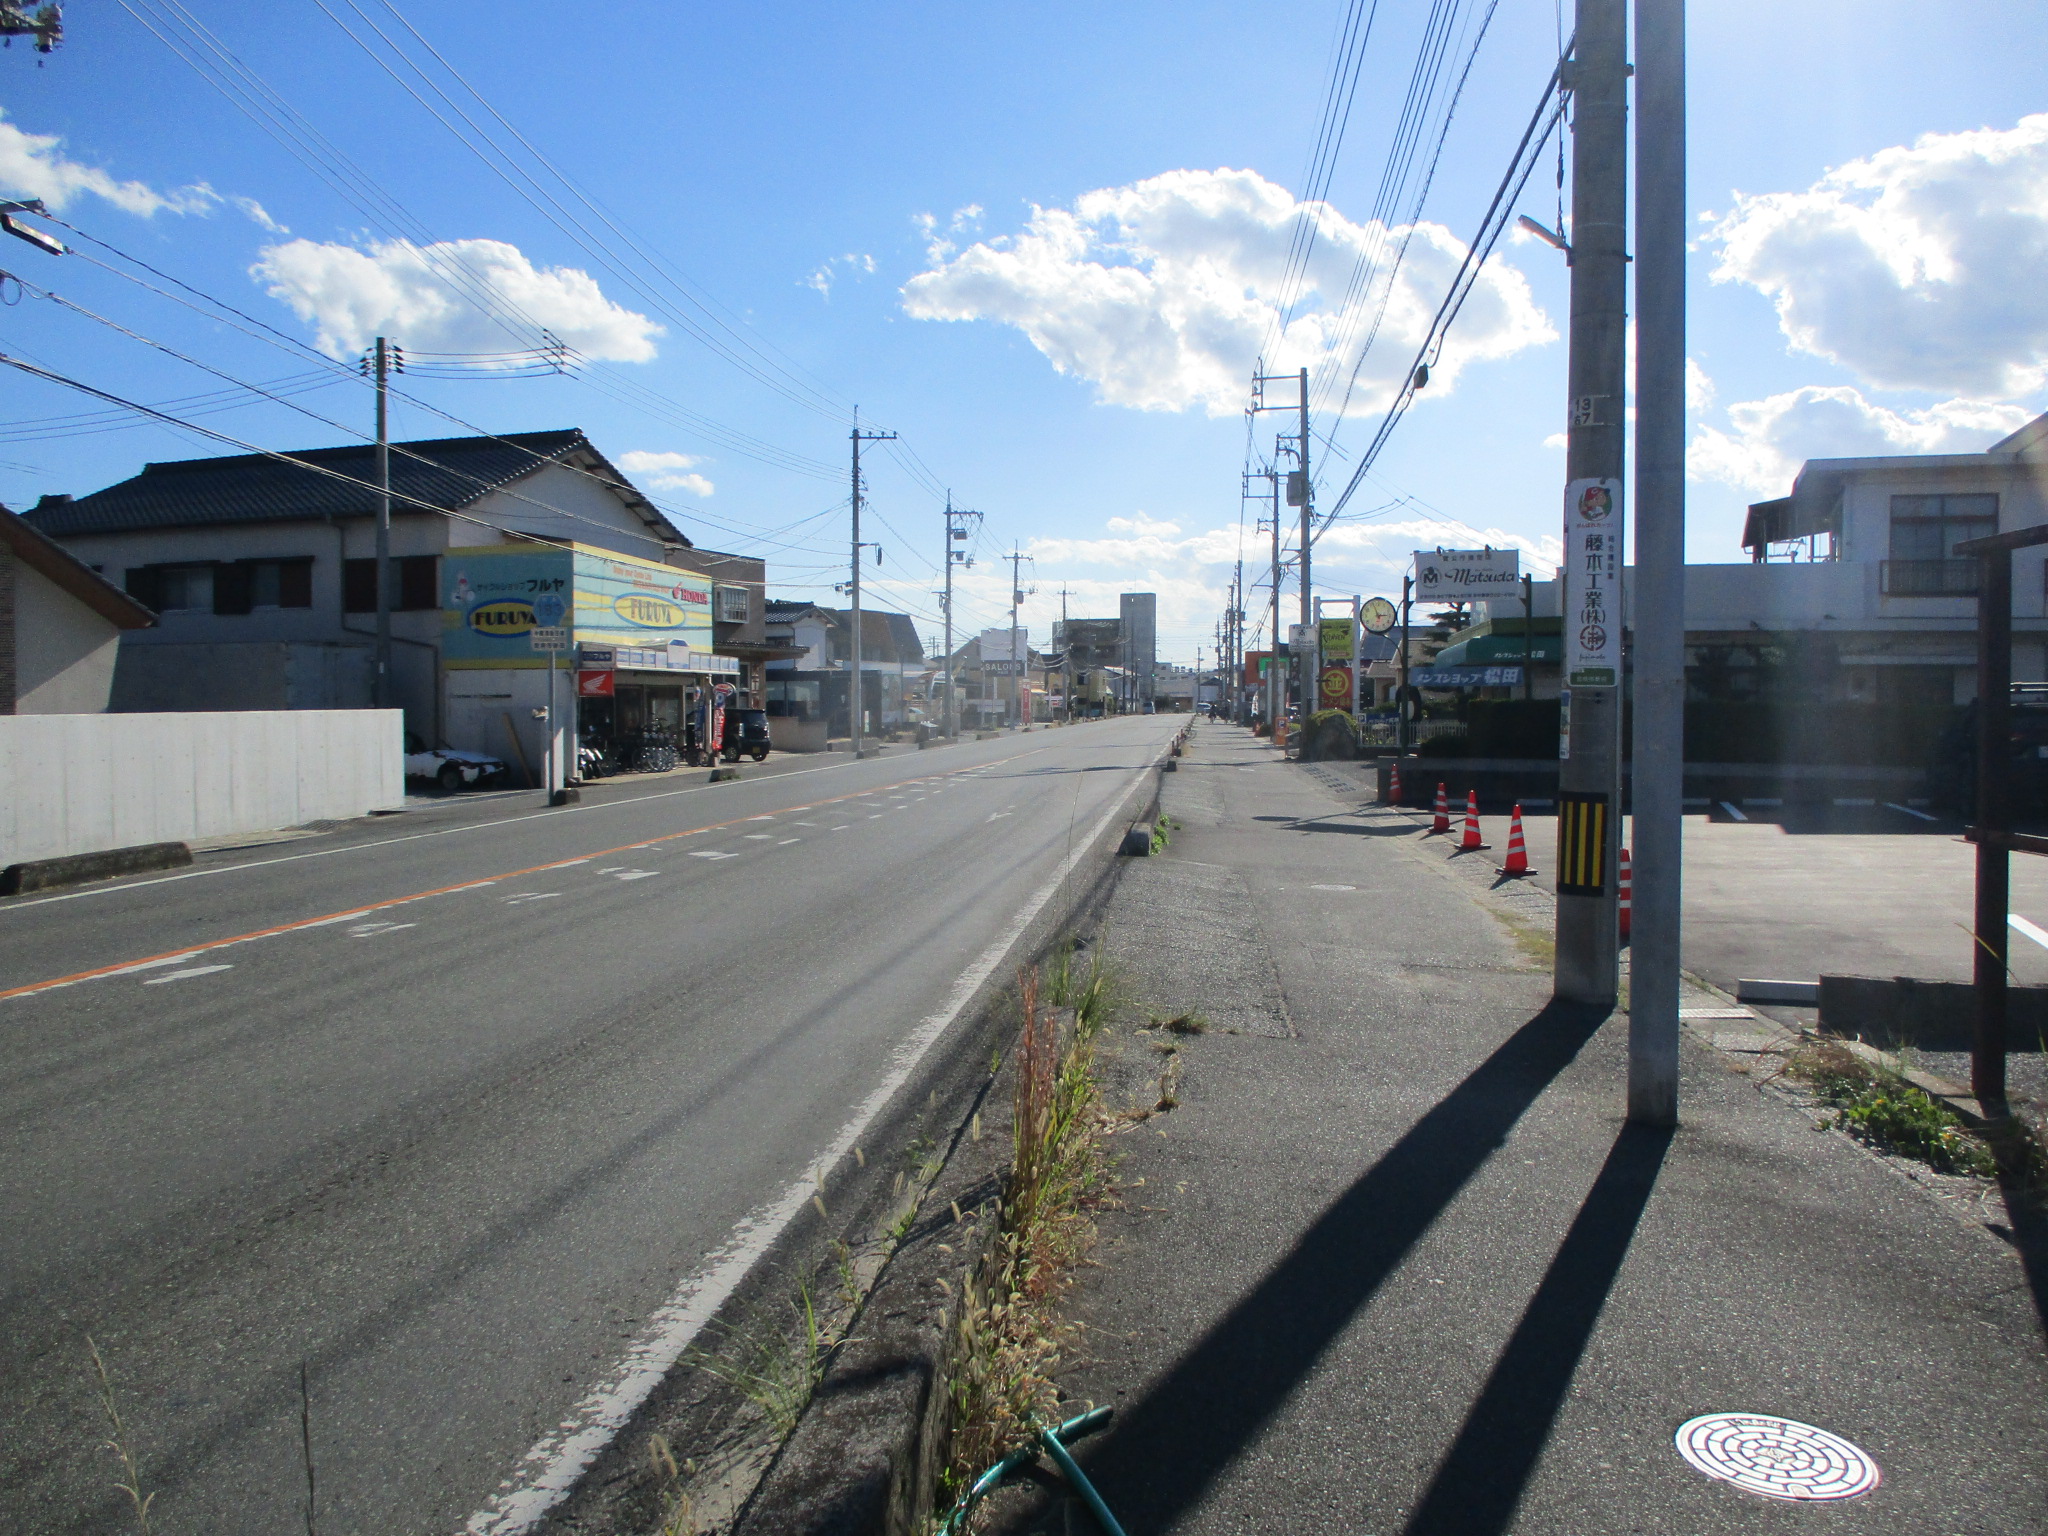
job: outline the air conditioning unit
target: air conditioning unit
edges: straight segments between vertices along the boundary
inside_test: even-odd
[[[747,620],[749,613],[749,592],[747,588],[736,586],[720,586],[715,588],[715,616],[718,622],[741,623]]]

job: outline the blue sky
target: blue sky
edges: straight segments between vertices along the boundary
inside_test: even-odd
[[[1352,256],[1389,247],[1368,220],[1428,6],[1380,0],[1303,304],[1284,339],[1266,333],[1345,4],[733,7],[299,0],[192,8],[212,35],[195,41],[166,0],[77,0],[58,54],[0,53],[0,193],[48,196],[77,228],[336,356],[382,327],[422,354],[527,347],[539,321],[604,361],[580,378],[408,380],[420,400],[494,431],[577,425],[654,492],[700,544],[765,552],[778,592],[827,599],[844,570],[847,415],[901,431],[905,453],[869,457],[880,593],[933,628],[942,490],[988,515],[958,602],[961,629],[1008,620],[1000,551],[1026,550],[1027,621],[1042,640],[1066,586],[1075,615],[1113,612],[1118,590],[1159,590],[1164,650],[1178,660],[1208,644],[1239,542],[1253,565],[1265,540],[1239,525],[1243,379],[1263,334],[1281,363],[1351,371],[1357,337],[1335,318]],[[2025,3],[1723,3],[1693,5],[1691,193],[1702,233],[1693,268],[1693,560],[1735,561],[1741,511],[1816,453],[1979,449],[2048,403],[2048,129],[2047,8]],[[1558,524],[1565,271],[1554,251],[1504,241],[1424,393],[1342,521],[1317,545],[1319,593],[1386,592],[1415,544],[1518,541],[1540,562]],[[1500,0],[1485,31],[1339,447],[1361,448],[1551,69],[1558,20],[1551,4]],[[241,379],[317,384],[296,403],[360,431],[369,419],[362,389],[92,265],[9,242],[1,267]],[[79,433],[94,402],[16,375],[0,386],[0,501],[94,489],[155,460],[233,450],[156,426]],[[224,390],[222,382],[30,293],[0,314],[0,349],[150,403]],[[183,47],[220,47],[375,187],[349,200],[150,34],[145,19]],[[408,68],[366,24],[373,19],[563,206],[558,227],[461,143],[379,65]],[[278,449],[347,440],[340,429],[255,399],[196,420]],[[681,282],[649,275],[531,154],[537,151]],[[461,430],[408,404],[394,426],[411,437]],[[1556,194],[1541,170],[1519,207],[1547,220]],[[1463,0],[1459,38],[1470,48],[1484,0]]]

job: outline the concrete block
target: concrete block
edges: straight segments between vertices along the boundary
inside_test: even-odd
[[[190,865],[194,861],[189,846],[183,842],[163,842],[12,864],[0,872],[0,895],[13,895],[58,888],[89,881]]]
[[[1968,1051],[1974,1042],[1975,996],[1971,983],[1899,977],[1823,976],[1818,983],[1820,1024],[1827,1032],[1854,1037],[1885,1048],[1910,1047],[1935,1051]],[[2008,987],[2008,1047],[2015,1051],[2040,1051],[2048,1034],[2048,987],[2017,985]]]
[[[1753,979],[1738,980],[1736,992],[1737,1000],[1744,1003],[1769,1004],[1785,1006],[1817,1006],[1820,1001],[1820,983],[1783,980]]]

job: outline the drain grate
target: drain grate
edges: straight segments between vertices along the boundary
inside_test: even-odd
[[[1793,1420],[1755,1414],[1723,1413],[1698,1416],[1681,1425],[1674,1438],[1677,1451],[1695,1470],[1758,1495],[1787,1501],[1831,1501],[1859,1497],[1879,1485],[1880,1471],[1875,1461],[1853,1444],[1825,1430]]]

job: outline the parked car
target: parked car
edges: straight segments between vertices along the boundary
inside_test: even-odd
[[[757,708],[745,708],[730,711],[727,723],[727,738],[725,752],[727,761],[737,761],[742,754],[750,754],[757,762],[765,760],[770,750],[770,727],[766,710]]]
[[[433,780],[441,789],[451,792],[498,777],[506,772],[507,766],[504,761],[485,754],[450,748],[427,748],[422,739],[413,733],[406,733],[405,773],[408,779]]]

